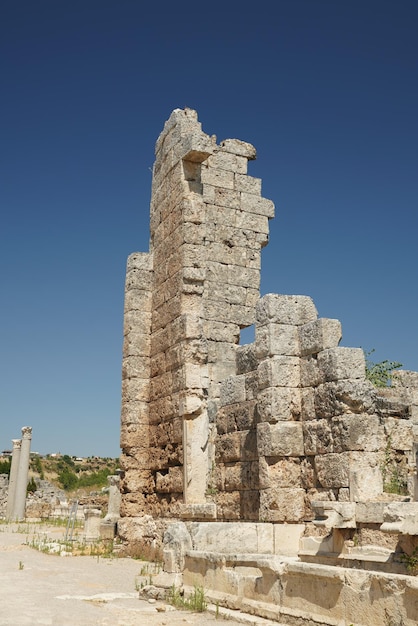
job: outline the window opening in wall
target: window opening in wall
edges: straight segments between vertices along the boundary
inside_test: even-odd
[[[245,328],[241,329],[240,334],[240,338],[239,345],[244,345],[255,342],[255,326],[254,324]]]
[[[190,191],[202,195],[203,191],[203,186],[201,182],[201,163],[183,160],[183,168],[185,180],[188,182],[189,188]]]

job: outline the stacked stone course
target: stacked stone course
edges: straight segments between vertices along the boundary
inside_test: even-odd
[[[315,519],[317,502],[366,502],[381,498],[389,472],[396,471],[408,485],[409,496],[415,498],[417,490],[415,452],[418,394],[418,373],[400,372],[392,388],[377,390],[366,380],[363,350],[339,346],[342,327],[337,319],[320,319],[310,297],[269,294],[259,298],[261,250],[268,240],[268,220],[274,216],[274,204],[261,196],[261,180],[247,175],[248,161],[256,157],[254,146],[231,138],[220,143],[203,132],[194,110],[174,110],[157,142],[152,188],[150,252],[132,254],[128,259],[125,306],[121,442],[122,452],[122,516],[127,519],[149,515],[156,517],[302,523]],[[255,323],[255,342],[239,347],[240,330]]]

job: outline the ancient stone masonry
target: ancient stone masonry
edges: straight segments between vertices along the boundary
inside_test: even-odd
[[[152,527],[153,542],[158,540],[155,519],[174,522],[166,532],[165,570],[200,572],[200,583],[222,592],[204,551],[216,552],[221,568],[254,568],[268,590],[271,571],[279,579],[280,598],[253,589],[249,597],[292,611],[313,611],[312,582],[303,582],[308,576],[320,587],[329,576],[346,589],[367,583],[324,567],[349,567],[353,560],[400,575],[405,572],[396,556],[418,549],[417,499],[418,401],[418,372],[397,372],[391,387],[377,390],[366,378],[364,352],[358,348],[340,347],[341,326],[338,320],[319,318],[313,300],[307,296],[270,294],[259,297],[261,249],[268,243],[268,220],[274,216],[274,204],[261,196],[261,180],[247,175],[248,161],[256,157],[254,146],[231,138],[219,143],[202,131],[195,110],[174,110],[157,141],[151,200],[151,241],[149,253],[134,253],[128,258],[125,299],[121,435],[122,497],[119,532],[127,537],[129,526]],[[355,622],[356,602],[350,610],[336,602],[335,611],[316,605],[320,623]],[[405,582],[394,610],[415,616],[406,625],[418,618],[409,584]],[[239,346],[240,330],[255,324],[255,342]],[[268,554],[298,557],[298,564],[288,565],[264,560]],[[297,602],[286,578],[302,581],[297,595],[307,600]],[[245,556],[222,557],[238,545]],[[379,611],[374,618],[369,610],[368,624],[382,624]],[[253,552],[265,555],[259,563]],[[243,580],[240,589],[252,586]]]
[[[362,349],[339,347],[341,327],[337,320],[320,318],[310,297],[269,294],[259,299],[260,252],[268,240],[268,219],[274,216],[274,204],[261,196],[261,180],[247,175],[247,164],[257,155],[252,145],[235,139],[221,142],[203,133],[195,111],[174,110],[157,142],[152,188],[150,253],[132,253],[127,262],[121,446],[123,450],[122,515],[130,517],[146,514],[187,518],[297,522],[313,519],[312,500],[361,501],[377,499],[383,492],[383,482],[394,467],[411,492],[416,490],[414,444],[417,403],[417,373],[399,373],[395,387],[379,393],[365,378],[364,355]],[[255,343],[239,347],[240,329],[256,323]]]
[[[215,139],[203,133],[194,110],[174,111],[157,142],[151,206],[151,248],[148,254],[134,253],[128,260],[126,285],[122,423],[121,445],[124,470],[122,512],[129,516],[142,514],[208,517],[215,518],[216,508],[207,491],[213,487],[214,475],[216,425],[215,420],[223,381],[235,372],[236,349],[241,329],[254,323],[260,283],[260,250],[268,241],[268,220],[274,213],[274,203],[261,197],[261,181],[247,175],[247,161],[255,158],[255,149],[249,143],[229,139],[217,145]]]

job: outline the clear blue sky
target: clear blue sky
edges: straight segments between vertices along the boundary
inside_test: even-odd
[[[196,108],[204,131],[219,138],[238,138],[255,144],[259,155],[249,172],[263,179],[263,195],[276,202],[277,216],[271,223],[270,243],[263,252],[262,292],[312,295],[321,316],[341,319],[343,326],[343,345],[375,349],[374,360],[400,360],[407,369],[418,370],[417,294],[418,238],[418,2],[414,0],[276,0],[247,3],[226,0],[207,3],[145,2],[138,0],[15,0],[3,4],[0,25],[0,120],[1,292],[0,449],[8,448],[24,424],[33,426],[33,451],[118,457],[124,273],[127,254],[148,249],[150,184],[155,141],[173,108]]]

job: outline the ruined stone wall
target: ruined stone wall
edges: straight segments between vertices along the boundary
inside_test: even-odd
[[[417,499],[415,448],[418,398],[418,373],[399,373],[392,389],[377,390],[366,380],[364,355],[362,349],[339,347],[341,327],[337,320],[318,318],[315,306],[310,297],[269,294],[259,299],[261,249],[268,241],[268,219],[273,217],[274,203],[261,197],[261,181],[246,174],[248,161],[255,158],[254,147],[237,139],[220,142],[202,132],[195,111],[175,109],[157,141],[151,200],[151,241],[149,253],[135,253],[128,258],[125,304],[121,445],[122,449],[122,516],[131,517],[146,515],[198,519],[236,520],[303,523],[315,517],[315,501],[360,502],[381,499],[384,488],[397,487]],[[256,337],[253,344],[238,347],[240,329],[255,323]]]

